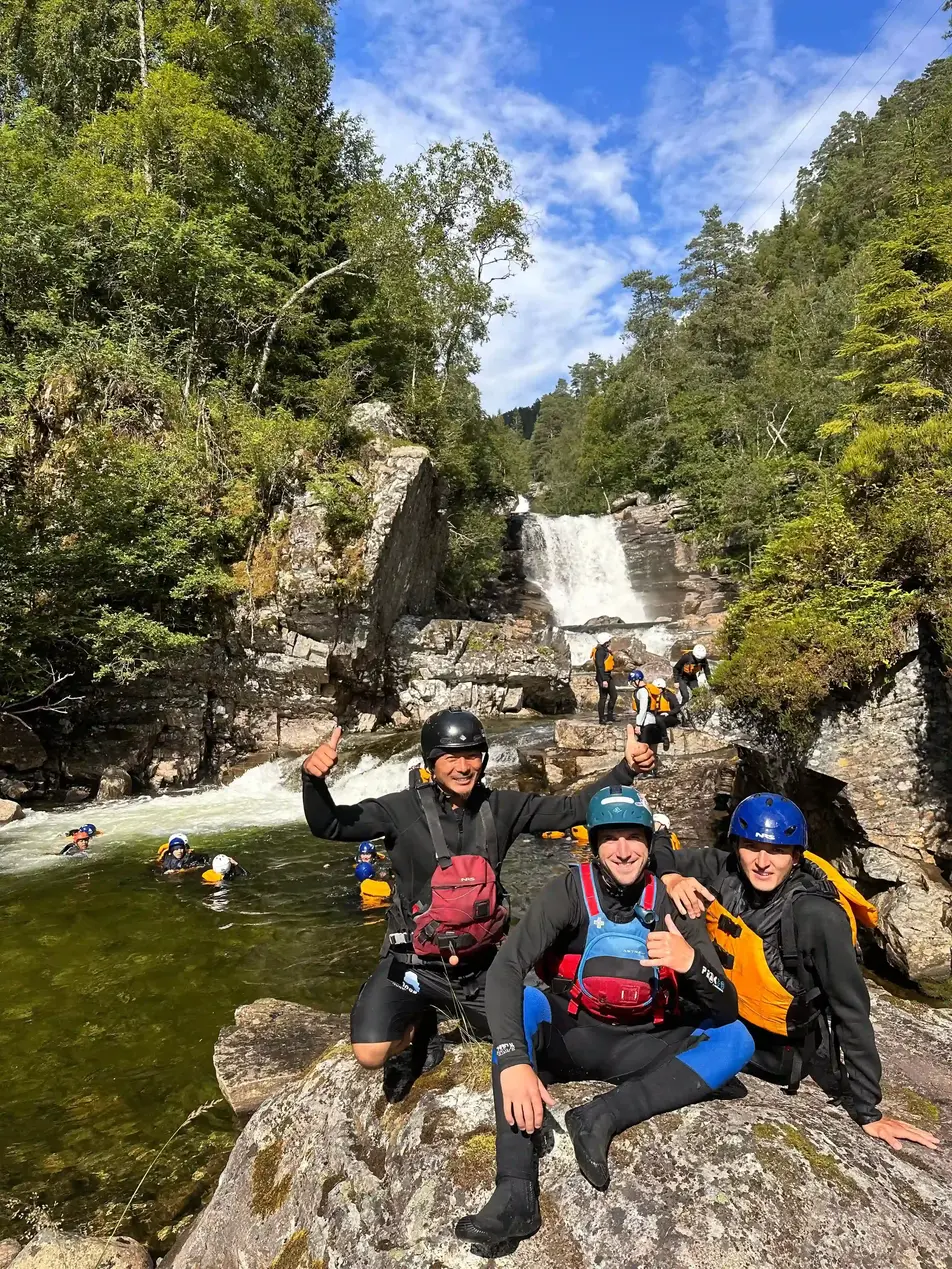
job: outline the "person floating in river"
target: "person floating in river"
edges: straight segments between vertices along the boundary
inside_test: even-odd
[[[512,843],[522,834],[568,829],[584,820],[590,796],[603,785],[627,785],[653,765],[654,757],[629,726],[624,757],[605,779],[573,796],[549,796],[488,788],[482,780],[488,759],[488,741],[479,719],[463,710],[442,710],[429,718],[421,730],[421,750],[428,778],[414,788],[344,806],[336,805],[325,780],[338,761],[341,727],[303,763],[303,801],[307,823],[316,837],[332,840],[384,839],[393,874],[394,901],[388,913],[388,935],[380,964],[361,989],[351,1015],[351,1039],[356,1060],[367,1069],[384,1068],[384,1093],[391,1102],[404,1099],[417,1076],[442,1060],[443,1050],[437,1029],[437,1006],[459,1019],[475,1034],[488,1036],[484,997],[486,974],[509,924],[509,905],[498,874]]]
[[[92,838],[103,834],[94,824],[90,823],[69,831],[63,835],[71,840],[58,852],[60,856],[66,856],[85,855],[88,851],[89,844]]]
[[[616,1134],[651,1117],[701,1101],[738,1073],[753,1053],[753,1040],[737,1016],[737,994],[726,978],[702,921],[682,916],[648,867],[654,817],[641,794],[631,788],[614,787],[597,790],[588,806],[591,857],[548,883],[507,939],[488,974],[486,1004],[494,1043],[492,1073],[496,1131],[496,1188],[483,1210],[458,1221],[456,1235],[484,1249],[532,1236],[541,1226],[538,1178],[538,1139],[547,1106],[555,1105],[547,1086],[552,1082],[600,1079],[617,1086],[564,1115],[582,1176],[599,1191],[609,1187],[608,1148]],[[534,966],[547,987],[524,986],[525,976]]]
[[[248,876],[248,872],[233,858],[224,853],[220,853],[213,857],[210,868],[203,872],[202,877],[203,884],[218,885],[225,881]]]
[[[159,850],[156,860],[163,875],[208,868],[208,858],[191,850],[188,837],[183,833],[171,835],[168,840]]]
[[[802,1077],[808,1074],[843,1106],[865,1132],[899,1150],[903,1140],[937,1148],[937,1137],[879,1112],[882,1070],[871,1020],[869,995],[855,951],[856,925],[876,925],[876,909],[827,862],[808,852],[807,823],[799,807],[781,795],[766,793],[745,798],[734,810],[729,829],[730,849],[670,849],[664,841],[654,843],[654,865],[678,911],[690,917],[705,916],[709,933],[738,993],[740,1014],[757,1045],[747,1070],[795,1093]]]
[[[597,643],[591,654],[594,662],[596,682],[599,690],[598,713],[599,724],[606,725],[614,722],[614,711],[618,693],[613,680],[614,657],[610,650],[611,635],[607,633],[598,633]]]

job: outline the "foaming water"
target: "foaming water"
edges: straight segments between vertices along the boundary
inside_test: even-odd
[[[630,583],[627,563],[615,520],[610,516],[565,516],[553,517],[531,514],[526,518],[523,536],[526,576],[541,588],[552,607],[559,625],[580,625],[604,614],[628,623],[645,621],[644,603]]]
[[[0,873],[21,873],[58,865],[75,867],[79,860],[57,856],[67,831],[81,823],[94,822],[103,832],[90,849],[89,862],[150,838],[158,844],[176,831],[197,839],[210,834],[253,827],[275,827],[303,822],[299,759],[276,760],[251,769],[227,786],[96,804],[92,803],[61,810],[27,812],[25,818],[0,829]],[[365,752],[350,769],[343,770],[330,782],[335,798],[343,804],[405,788],[413,751],[409,750],[385,759]]]

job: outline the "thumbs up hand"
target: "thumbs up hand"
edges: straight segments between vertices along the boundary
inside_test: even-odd
[[[338,749],[342,734],[342,729],[338,724],[334,729],[329,739],[313,751],[305,761],[303,765],[303,770],[312,776],[322,779],[328,775],[338,761]]]
[[[648,745],[640,742],[632,725],[627,726],[625,758],[630,768],[637,773],[644,773],[650,771],[655,763],[654,753]]]

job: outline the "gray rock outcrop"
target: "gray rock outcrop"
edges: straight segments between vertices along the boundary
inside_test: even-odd
[[[109,766],[103,771],[97,792],[97,800],[104,801],[121,799],[130,795],[132,791],[132,778],[129,772],[120,766]]]
[[[745,1075],[746,1097],[706,1103],[658,1118],[622,1134],[611,1147],[612,1185],[605,1195],[596,1194],[579,1175],[568,1136],[561,1130],[541,1166],[542,1230],[504,1262],[519,1267],[602,1265],[630,1269],[657,1261],[676,1269],[713,1265],[742,1269],[879,1269],[885,1263],[920,1267],[945,1265],[952,1231],[952,1157],[911,1145],[898,1154],[869,1138],[810,1082],[794,1099]],[[304,1078],[270,1099],[245,1127],[210,1203],[169,1261],[175,1269],[260,1269],[280,1265],[389,1269],[396,1263],[466,1269],[474,1263],[471,1251],[452,1235],[456,1218],[483,1205],[493,1186],[494,1165],[489,1053],[485,1046],[452,1047],[442,1065],[419,1081],[406,1102],[389,1108],[380,1094],[379,1075],[361,1071],[342,1044],[313,1065]],[[943,1016],[913,1005],[907,1010],[877,991],[873,1013],[886,1065],[886,1109],[942,1133],[952,1104],[952,1075],[947,1062],[952,1026]],[[598,1085],[555,1085],[557,1126],[566,1110],[602,1090]]]
[[[0,799],[0,825],[4,825],[16,820],[22,819],[24,814],[22,807],[17,802],[7,799]]]
[[[263,1101],[303,1075],[310,1065],[332,1045],[347,1035],[347,1016],[322,1013],[292,1002],[266,998],[238,1008],[235,1013],[235,1025],[222,1029],[214,1050],[214,1069],[223,1095],[236,1113],[243,1116],[252,1114]]]
[[[0,1269],[9,1269],[9,1267],[22,1249],[21,1245],[16,1241],[12,1239],[5,1239],[0,1242]]]
[[[406,618],[395,628],[391,642],[391,672],[399,704],[395,721],[417,724],[438,708],[468,708],[480,714],[516,713],[524,709],[550,714],[572,707],[570,653],[564,637],[559,630],[540,628],[527,619],[512,619],[497,623],[437,619],[422,623]]]
[[[11,1263],[11,1269],[102,1269],[152,1269],[153,1262],[147,1251],[132,1239],[120,1237],[108,1239],[62,1232],[48,1228],[42,1231],[23,1248]]]

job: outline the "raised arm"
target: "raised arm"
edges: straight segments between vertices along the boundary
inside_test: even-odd
[[[384,806],[375,799],[368,799],[353,805],[337,806],[326,783],[326,777],[337,763],[342,729],[336,726],[329,740],[320,746],[307,758],[302,768],[303,803],[306,820],[313,835],[327,840],[359,841],[392,836],[393,823]]]

